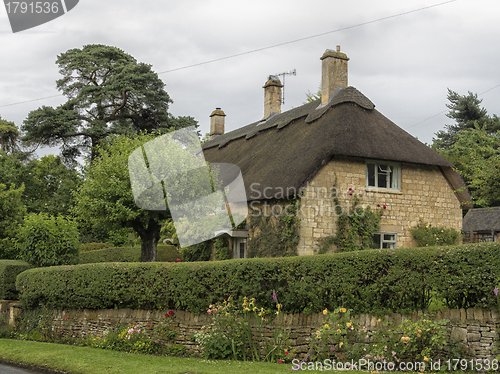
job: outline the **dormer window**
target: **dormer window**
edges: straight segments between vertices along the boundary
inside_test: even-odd
[[[400,191],[400,182],[401,168],[400,164],[383,162],[374,162],[370,161],[366,163],[366,187],[380,189],[396,190]]]

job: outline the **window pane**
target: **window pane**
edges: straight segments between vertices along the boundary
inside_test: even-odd
[[[381,248],[381,235],[379,234],[375,234],[373,238],[373,243],[372,248]]]
[[[245,243],[241,242],[239,246],[240,246],[240,258],[245,258]]]
[[[384,240],[387,241],[395,241],[395,235],[393,234],[384,234]]]
[[[375,181],[375,165],[373,164],[367,164],[368,182],[367,186],[376,186]]]

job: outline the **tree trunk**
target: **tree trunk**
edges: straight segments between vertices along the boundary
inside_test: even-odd
[[[157,244],[159,240],[160,236],[160,227],[154,219],[150,219],[148,225],[147,229],[143,229],[141,233],[139,233],[142,241],[141,246],[141,262],[155,262],[157,254]]]

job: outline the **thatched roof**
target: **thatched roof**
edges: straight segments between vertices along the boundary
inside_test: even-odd
[[[480,208],[470,209],[464,218],[463,223],[463,231],[468,232],[475,231],[473,232],[482,231],[500,231],[500,207],[494,207],[490,208]]]
[[[264,187],[298,190],[312,180],[319,170],[335,156],[344,156],[439,166],[455,176],[450,162],[399,127],[376,110],[374,104],[370,100],[354,87],[348,87],[337,92],[325,106],[321,106],[321,100],[314,101],[280,114],[274,114],[263,121],[259,121],[217,137],[203,145],[203,149],[206,160],[210,162],[222,162],[237,164],[242,171],[249,200],[260,194],[252,191],[259,190],[262,194]],[[447,178],[454,189],[466,186],[457,174],[458,178],[454,180]],[[459,200],[469,200],[467,190]]]

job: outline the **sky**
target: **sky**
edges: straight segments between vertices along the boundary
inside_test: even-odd
[[[296,70],[296,76],[288,75],[285,79],[285,101],[282,112],[303,104],[307,92],[317,92],[321,82],[321,57],[326,49],[335,49],[338,44],[349,59],[349,85],[357,88],[376,105],[376,109],[399,126],[423,142],[431,144],[435,133],[454,121],[446,117],[447,88],[465,96],[469,91],[478,94],[489,115],[500,114],[500,21],[500,2],[496,0],[349,0],[255,0],[249,1],[227,0],[188,0],[178,1],[152,0],[80,0],[76,7],[62,17],[28,30],[12,33],[5,7],[0,7],[0,116],[20,127],[29,112],[44,105],[56,107],[66,101],[56,88],[56,80],[61,77],[55,62],[58,55],[72,48],[80,48],[88,44],[102,44],[118,47],[138,60],[151,65],[165,84],[165,89],[173,100],[169,110],[174,116],[193,116],[199,123],[202,134],[209,132],[210,113],[218,106],[226,113],[226,133],[263,118],[264,106],[264,85],[269,75]],[[58,153],[58,149],[41,149],[38,154]]]

